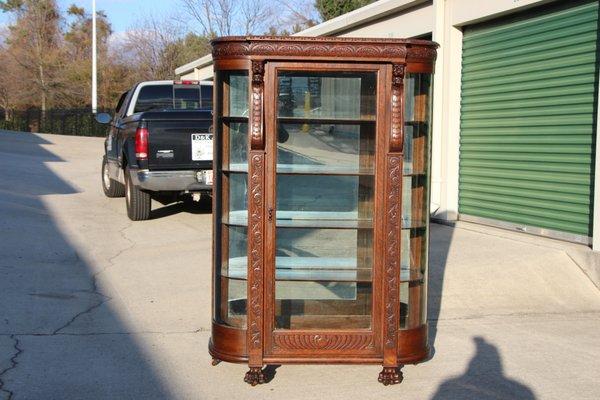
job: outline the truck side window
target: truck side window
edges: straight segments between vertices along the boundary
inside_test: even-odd
[[[115,110],[116,113],[119,113],[127,96],[129,92],[124,92],[120,97],[116,107]]]
[[[135,107],[134,113],[145,112],[155,110],[171,109],[173,106],[173,98],[172,85],[151,85],[142,87],[139,93]]]

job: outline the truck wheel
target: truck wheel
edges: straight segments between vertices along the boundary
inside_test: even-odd
[[[110,198],[123,197],[125,193],[125,189],[124,185],[117,181],[110,178],[106,156],[104,156],[102,160],[102,185],[103,191],[106,196]]]
[[[149,220],[151,209],[151,196],[147,193],[134,186],[131,181],[129,167],[125,171],[125,192],[127,213],[129,218],[133,221]]]

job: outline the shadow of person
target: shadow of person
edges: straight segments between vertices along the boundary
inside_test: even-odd
[[[431,400],[467,400],[471,399],[484,400],[527,400],[536,398],[532,390],[520,383],[505,376],[502,363],[501,356],[496,346],[491,344],[481,337],[473,337],[476,347],[476,353],[471,360],[465,373],[461,376],[449,379],[441,384]]]

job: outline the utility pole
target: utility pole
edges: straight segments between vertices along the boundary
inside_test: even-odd
[[[97,113],[97,44],[96,11],[96,0],[92,0],[92,113],[95,114]]]

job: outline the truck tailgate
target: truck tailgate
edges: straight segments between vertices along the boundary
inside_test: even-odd
[[[175,169],[179,170],[190,169],[207,169],[212,168],[212,133],[210,129],[213,121],[207,120],[149,120],[147,124],[149,133],[148,146],[148,165],[150,170],[162,170]]]

